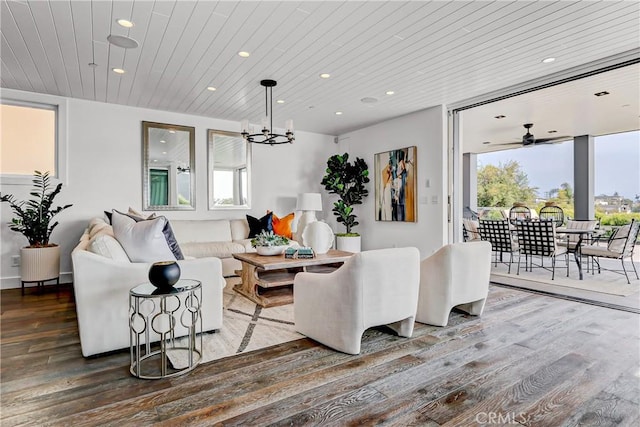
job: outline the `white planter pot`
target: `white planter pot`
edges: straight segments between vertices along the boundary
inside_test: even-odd
[[[338,250],[356,253],[361,251],[361,236],[336,236],[336,247]]]
[[[51,246],[53,247],[35,248],[21,248],[21,254],[20,269],[22,282],[40,282],[49,280],[58,279],[60,270],[60,246]]]

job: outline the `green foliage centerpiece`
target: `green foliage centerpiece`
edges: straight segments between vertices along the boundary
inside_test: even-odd
[[[258,254],[267,256],[272,255],[278,255],[283,253],[290,241],[287,237],[273,233],[273,231],[264,231],[264,230],[251,240],[252,247],[255,247]]]
[[[367,164],[363,159],[358,158],[352,163],[348,162],[350,156],[346,153],[342,155],[333,155],[328,159],[327,164],[326,173],[321,182],[321,183],[328,192],[339,196],[339,200],[335,202],[332,211],[337,218],[338,222],[344,224],[346,228],[346,235],[352,235],[359,236],[359,233],[352,233],[352,228],[358,225],[357,217],[353,212],[353,205],[362,204],[363,199],[368,195],[368,191],[364,185],[370,181],[368,177],[369,173]]]
[[[273,233],[273,231],[264,231],[264,230],[254,237],[251,241],[252,247],[261,247],[259,246],[268,247],[281,246],[289,244],[289,240],[287,237]]]

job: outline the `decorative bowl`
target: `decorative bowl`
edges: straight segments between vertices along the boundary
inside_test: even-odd
[[[284,245],[281,246],[258,246],[257,245],[256,250],[259,255],[267,256],[271,256],[278,255],[282,254],[284,251],[288,246]]]
[[[164,261],[153,263],[149,270],[148,277],[150,282],[159,289],[171,289],[175,283],[179,280],[181,272],[179,265],[176,261]]]

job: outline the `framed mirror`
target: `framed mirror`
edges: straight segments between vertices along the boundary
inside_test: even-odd
[[[143,210],[195,210],[195,128],[191,127],[143,121]]]
[[[208,176],[209,198],[209,209],[250,209],[251,184],[251,147],[242,137],[240,133],[215,130],[208,130]]]

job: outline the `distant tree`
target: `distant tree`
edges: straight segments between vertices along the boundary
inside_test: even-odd
[[[573,217],[574,213],[574,194],[572,186],[567,182],[561,184],[560,188],[556,190],[554,197],[549,197],[547,201],[550,202],[554,202],[555,204],[563,209],[566,217]],[[537,207],[538,211],[545,204],[541,202]]]
[[[499,164],[498,166],[488,165],[480,167],[477,174],[478,191],[478,206],[485,207],[511,207],[514,202],[523,202],[532,205],[535,201],[537,188],[529,186],[527,174],[523,171],[517,161],[510,161],[503,165]]]

